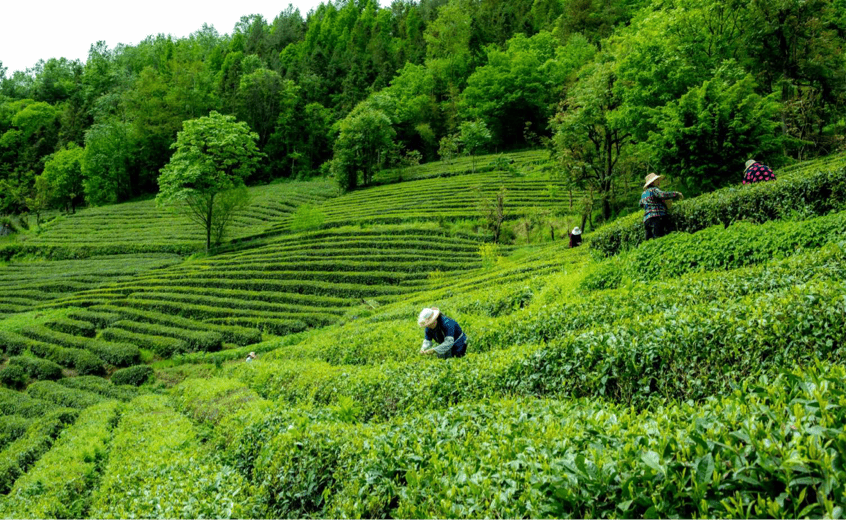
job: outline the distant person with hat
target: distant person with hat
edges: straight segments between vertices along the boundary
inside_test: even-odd
[[[466,353],[468,339],[457,322],[441,314],[437,307],[423,309],[420,313],[418,319],[418,325],[424,328],[424,338],[420,352],[423,355],[430,355],[434,354],[443,359],[454,357],[463,357]]]
[[[575,226],[572,231],[568,233],[569,237],[569,247],[572,248],[576,247],[580,245],[582,241],[582,235],[581,237],[582,232],[579,227],[580,226]]]
[[[666,206],[665,200],[683,199],[683,195],[678,192],[665,192],[660,190],[660,184],[663,177],[654,173],[651,173],[645,177],[644,191],[640,200],[640,204],[644,209],[644,216],[643,220],[646,234],[646,240],[662,237],[668,233],[670,229],[670,225],[667,204]]]
[[[246,358],[245,362],[250,362],[254,360],[257,356],[255,352],[250,352]]]
[[[744,174],[743,184],[750,184],[759,182],[772,181],[777,180],[771,168],[753,159],[751,159],[746,162],[745,166],[746,166]]]

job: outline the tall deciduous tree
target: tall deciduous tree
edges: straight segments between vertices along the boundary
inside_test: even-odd
[[[66,148],[54,153],[46,163],[42,176],[44,180],[50,187],[51,198],[68,212],[75,212],[75,207],[82,201],[83,191],[82,162],[85,150],[71,143]]]
[[[614,112],[620,107],[620,98],[615,94],[614,85],[616,79],[612,63],[594,63],[585,68],[579,81],[571,91],[564,110],[553,119],[556,130],[553,140],[554,152],[565,173],[573,184],[596,191],[602,200],[604,218],[610,218],[612,210],[610,196],[617,174],[618,163],[631,141],[631,132]]]
[[[245,205],[248,200],[243,190],[244,180],[258,165],[262,155],[256,145],[258,137],[244,122],[237,122],[233,116],[222,115],[214,111],[207,116],[185,122],[173,146],[175,152],[166,166],[162,168],[159,180],[160,191],[156,202],[162,205],[176,205],[186,210],[190,218],[204,228],[206,235],[206,251],[211,248],[213,236],[220,240],[233,213]]]
[[[475,172],[476,162],[476,154],[484,149],[491,140],[492,136],[486,125],[483,121],[467,121],[460,124],[458,141],[460,141],[463,152],[471,157],[472,166],[473,172]]]
[[[392,112],[390,108],[380,109],[378,96],[361,104],[348,116],[340,122],[340,134],[335,144],[333,163],[333,168],[340,187],[345,190],[355,189],[358,185],[359,173],[365,186],[371,182],[374,173],[384,165],[389,153],[394,149],[394,138],[396,134],[392,126],[393,122],[385,110]]]

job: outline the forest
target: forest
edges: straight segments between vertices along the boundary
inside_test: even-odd
[[[554,163],[552,175],[576,189],[587,191],[606,219],[616,212],[623,185],[651,170],[671,175],[676,186],[693,195],[739,181],[745,160],[753,157],[777,167],[843,150],[846,121],[846,0],[474,0],[398,0],[383,6],[373,0],[328,1],[305,15],[290,5],[271,21],[257,15],[244,16],[229,34],[205,25],[186,38],[155,34],[136,45],[93,43],[85,63],[60,58],[40,61],[28,70],[10,72],[0,64],[0,214],[35,213],[54,207],[73,212],[77,206],[110,204],[157,193],[159,175],[171,159],[182,123],[218,112],[248,124],[262,158],[246,182],[259,185],[280,178],[332,177],[344,191],[370,183],[376,171],[457,156],[545,147]]]

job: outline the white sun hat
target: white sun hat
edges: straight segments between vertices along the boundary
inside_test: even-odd
[[[582,231],[580,230],[579,226],[577,226],[573,228],[572,233],[574,235],[581,235]]]
[[[657,180],[663,177],[654,173],[651,173],[646,176],[645,180],[644,189],[646,188]]]
[[[421,327],[427,327],[433,324],[437,319],[439,315],[439,310],[436,306],[432,308],[424,308],[420,313],[418,319],[418,325]]]

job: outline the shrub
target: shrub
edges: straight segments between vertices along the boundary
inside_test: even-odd
[[[65,426],[73,422],[77,415],[77,410],[59,409],[51,412],[33,422],[27,430],[25,434],[7,446],[0,454],[0,493],[7,494],[19,476],[25,473],[31,465],[41,457],[52,445],[54,440]]]
[[[19,366],[32,378],[38,380],[55,380],[62,377],[62,371],[61,366],[54,362],[41,358],[29,356],[15,356],[10,359],[10,364]]]
[[[116,401],[109,401],[91,407],[82,412],[74,424],[66,429],[49,451],[24,475],[18,479],[0,508],[3,517],[34,518],[83,518],[87,516],[91,493],[99,477],[100,468],[107,456],[113,426],[117,419],[118,407]]]
[[[66,333],[71,335],[87,337],[94,337],[96,331],[95,327],[91,322],[67,318],[59,318],[57,319],[53,319],[45,323],[46,326],[56,331]]]
[[[148,335],[133,332],[119,328],[112,328],[101,330],[101,337],[107,340],[129,343],[151,350],[163,358],[168,358],[177,353],[187,351],[187,344],[183,341],[169,337]],[[138,358],[133,361],[137,362]]]
[[[224,337],[218,332],[209,331],[189,330],[157,324],[144,323],[130,320],[122,320],[113,324],[113,327],[122,329],[136,333],[154,336],[159,336],[173,338],[179,340],[184,341],[189,350],[195,350],[212,351],[220,348]]]
[[[257,511],[246,481],[232,469],[218,465],[212,455],[202,449],[193,426],[188,419],[167,406],[167,397],[149,395],[139,397],[130,402],[115,431],[108,460],[99,488],[94,492],[89,516],[101,518],[121,518],[178,517],[239,518],[256,516]]]
[[[20,389],[25,387],[28,379],[26,373],[20,366],[14,365],[9,365],[0,370],[0,383],[9,388],[14,389]]]
[[[77,377],[60,379],[59,384],[68,388],[75,389],[102,395],[107,398],[128,401],[138,396],[139,392],[137,388],[128,385],[118,386],[112,382],[103,378],[94,376],[81,376]]]
[[[55,382],[49,381],[41,381],[31,384],[27,389],[27,393],[32,397],[49,401],[64,407],[78,409],[83,409],[103,401],[103,397],[92,392],[70,388]]]
[[[118,370],[113,373],[111,377],[112,383],[116,385],[128,385],[139,386],[147,382],[150,377],[153,376],[153,368],[147,365],[137,365]]]
[[[89,309],[82,310],[75,310],[67,314],[69,318],[80,321],[86,321],[92,324],[97,328],[106,328],[114,322],[120,319],[120,315],[115,313],[94,311]]]
[[[797,214],[808,216],[825,214],[833,210],[843,209],[846,198],[846,169],[840,163],[835,167],[816,167],[811,163],[804,169],[789,175],[782,176],[776,181],[728,187],[674,205],[670,215],[673,225],[678,231],[693,232],[718,224],[726,226],[738,220],[746,220],[760,223],[778,219],[787,219]],[[634,247],[645,240],[641,214],[637,213],[618,220],[596,231],[590,241],[591,248],[603,256],[610,256]]]
[[[4,449],[7,445],[19,438],[24,434],[33,420],[17,415],[0,415],[0,450]]]
[[[0,412],[4,415],[17,415],[26,418],[32,418],[41,417],[57,407],[54,403],[40,399],[35,399],[24,393],[19,392],[3,388],[0,388]]]

